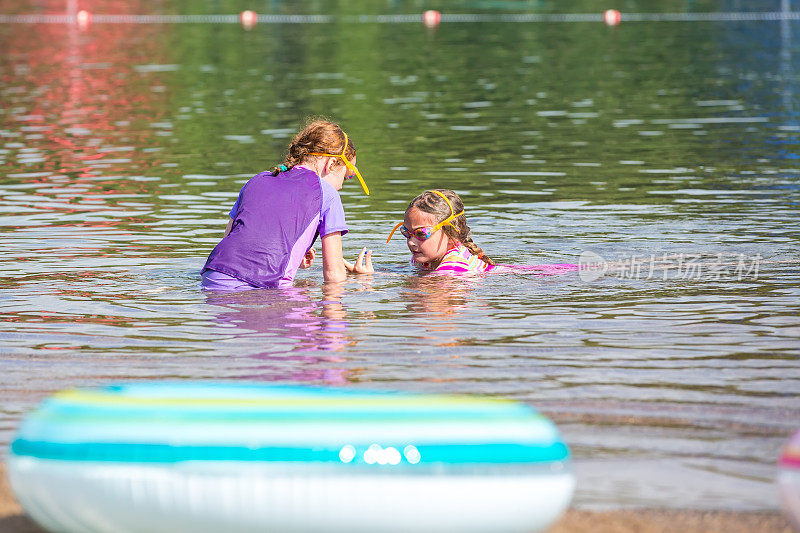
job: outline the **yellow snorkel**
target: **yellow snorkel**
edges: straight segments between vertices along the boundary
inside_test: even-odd
[[[309,155],[313,155],[331,157],[337,157],[342,159],[346,167],[347,168],[354,172],[360,183],[366,195],[369,196],[370,192],[357,167],[350,162],[346,155],[346,151],[348,146],[348,137],[346,133],[342,132],[344,136],[344,146],[341,154],[315,153],[309,153]]]

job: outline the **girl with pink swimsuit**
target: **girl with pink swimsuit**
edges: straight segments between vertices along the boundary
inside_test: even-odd
[[[499,265],[486,255],[472,240],[470,228],[467,224],[463,202],[454,191],[445,189],[428,190],[412,200],[405,212],[404,220],[396,225],[387,239],[387,244],[398,228],[406,239],[407,245],[412,254],[412,261],[423,270],[459,275],[491,272],[514,271],[534,272],[546,275],[558,274],[577,270],[579,265],[569,264],[531,265]]]

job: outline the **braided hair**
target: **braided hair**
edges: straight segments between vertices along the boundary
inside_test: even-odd
[[[433,191],[427,191],[414,198],[410,203],[407,209],[415,208],[435,216],[438,223],[457,213],[464,211],[463,201],[454,191],[445,189],[436,189],[436,191],[444,195],[451,202],[453,210],[452,214],[450,207],[444,199]],[[471,253],[483,261],[491,265],[495,264],[472,239],[471,230],[467,224],[466,215],[462,214],[441,228],[448,237],[463,244]]]
[[[343,131],[337,124],[324,120],[315,120],[308,123],[303,130],[296,135],[289,146],[288,151],[283,163],[272,168],[272,175],[276,176],[281,172],[287,171],[297,165],[304,163],[307,159],[315,157],[312,153],[341,154],[345,144],[345,135]],[[348,141],[345,156],[352,161],[356,155],[356,148],[351,137]],[[341,161],[337,160],[334,165],[345,164]]]

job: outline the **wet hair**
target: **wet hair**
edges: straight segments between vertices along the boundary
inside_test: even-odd
[[[345,135],[342,129],[336,124],[330,121],[317,119],[310,122],[296,135],[289,146],[284,162],[272,169],[272,175],[277,176],[281,171],[286,171],[310,158],[317,157],[310,153],[341,154],[345,143]],[[356,148],[352,139],[348,136],[347,149],[345,155],[351,162],[356,155]],[[336,159],[336,165],[345,163],[340,159]]]
[[[445,196],[452,204],[453,212],[451,213],[450,207],[444,199],[433,191],[427,191],[414,198],[408,206],[406,212],[412,208],[416,208],[423,212],[434,215],[438,223],[457,213],[464,211],[464,206],[462,200],[454,191],[445,189],[435,189]],[[495,265],[494,261],[485,254],[482,249],[473,242],[470,229],[466,220],[466,215],[462,214],[441,228],[450,239],[461,242],[471,253],[490,265]]]

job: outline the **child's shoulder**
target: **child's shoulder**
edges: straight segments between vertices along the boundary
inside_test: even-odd
[[[467,259],[472,256],[469,251],[462,245],[458,244],[449,248],[445,253],[442,259],[442,262],[448,260],[457,260]]]

